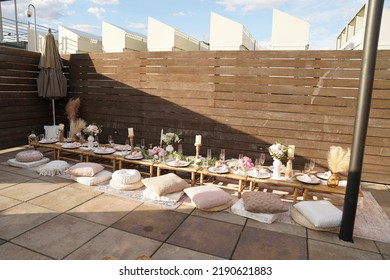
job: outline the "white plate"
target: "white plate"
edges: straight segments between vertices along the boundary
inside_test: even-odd
[[[229,171],[229,170],[226,166],[218,167],[214,167],[216,166],[208,168],[209,171],[213,173],[223,174],[224,173],[228,173]]]
[[[43,139],[39,141],[39,143],[44,144],[50,144],[58,142],[58,139],[52,138],[50,139]]]
[[[308,184],[312,184],[316,185],[321,183],[321,180],[318,178],[314,176],[311,176],[311,181],[307,180],[305,175],[298,175],[300,176],[296,176],[297,180],[303,183]]]
[[[136,160],[143,159],[143,156],[141,155],[126,155],[125,158],[128,159]]]
[[[76,149],[81,147],[81,144],[79,143],[65,143],[67,144],[63,144],[62,147],[62,148],[69,149]]]
[[[99,154],[111,154],[115,152],[116,150],[112,148],[98,148],[100,149],[96,149],[95,148],[94,153]]]
[[[258,178],[259,179],[263,179],[270,178],[271,176],[271,174],[267,172],[261,171],[263,172],[257,172],[257,171],[253,169],[251,170],[247,173],[250,177]]]
[[[319,172],[315,174],[317,175],[316,176],[321,179],[324,180],[328,180],[331,174],[330,172],[328,176],[327,172]]]
[[[180,160],[178,161],[175,160],[167,162],[167,165],[175,167],[185,167],[190,165],[190,162],[184,161],[185,160]]]

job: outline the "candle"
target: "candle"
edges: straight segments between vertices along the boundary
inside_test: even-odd
[[[195,141],[195,145],[201,145],[201,135],[196,135]]]
[[[163,133],[164,135],[163,130],[164,129],[161,129],[160,140],[160,145],[162,148],[163,137]]]
[[[128,136],[130,137],[134,137],[134,129],[132,128],[128,128]]]
[[[59,124],[58,129],[62,131],[64,130],[64,124]]]
[[[296,145],[289,145],[288,148],[288,158],[294,158],[295,146]]]

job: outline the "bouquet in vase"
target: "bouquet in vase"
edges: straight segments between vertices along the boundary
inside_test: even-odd
[[[87,136],[92,136],[94,137],[98,135],[102,131],[101,127],[95,124],[91,124],[87,126],[83,129],[83,133]]]
[[[270,154],[274,160],[276,159],[280,160],[287,156],[288,148],[288,147],[280,143],[276,143],[272,145],[268,148]]]
[[[246,171],[251,169],[255,166],[254,165],[252,161],[252,159],[247,156],[243,156],[242,158],[238,160],[238,167],[244,171]]]
[[[162,141],[167,145],[171,145],[175,143],[179,143],[181,140],[178,134],[170,132],[169,132],[162,135]]]

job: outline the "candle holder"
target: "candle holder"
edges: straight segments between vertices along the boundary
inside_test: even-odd
[[[294,158],[292,157],[288,157],[288,159],[285,172],[285,178],[291,178],[293,177],[293,173],[292,162]]]
[[[196,149],[196,154],[195,159],[198,160],[200,155],[200,150],[201,144],[194,144]]]
[[[62,130],[57,131],[59,132],[59,142],[63,143],[64,141],[64,131]]]
[[[131,152],[135,151],[134,150],[134,136],[130,136],[128,137],[130,142],[131,148]]]

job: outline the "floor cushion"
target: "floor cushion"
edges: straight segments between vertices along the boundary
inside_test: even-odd
[[[95,186],[104,182],[106,182],[110,180],[112,176],[112,172],[111,172],[107,170],[102,170],[102,171],[98,173],[94,176],[90,177],[74,176],[71,176],[72,179],[77,182],[84,185],[91,186]]]
[[[10,165],[16,167],[27,168],[31,168],[40,166],[49,162],[50,160],[49,158],[45,157],[43,157],[43,158],[37,161],[29,162],[20,162],[15,159],[10,159],[6,162]]]
[[[214,210],[215,211],[220,211],[229,207],[229,203],[232,201],[232,197],[228,193],[216,186],[210,185],[204,186],[197,186],[184,189],[184,191],[189,197],[194,205],[199,209],[205,209],[210,211]]]
[[[134,169],[123,169],[115,171],[112,175],[112,178],[109,183],[112,188],[119,190],[133,190],[138,189],[144,186],[143,181],[142,183],[142,178],[138,170]]]
[[[147,188],[144,188],[146,189],[143,192],[143,198],[150,200],[166,201],[171,202],[176,202],[183,196],[184,192],[185,191],[181,191],[168,194],[164,196],[162,196],[158,195],[151,191]]]
[[[258,221],[264,223],[270,224],[274,222],[279,216],[279,213],[260,213],[250,212],[246,210],[245,209],[243,200],[242,198],[235,202],[231,208],[231,210],[234,214],[238,215]]]
[[[70,166],[66,161],[60,160],[54,160],[46,164],[42,165],[37,168],[37,171],[40,175],[44,176],[48,176],[63,175],[65,172]]]
[[[142,180],[142,181],[146,188],[147,188],[152,192],[160,196],[162,196],[167,195],[167,194],[176,192],[183,191],[184,189],[189,187],[189,184],[183,179],[174,173],[168,173],[160,176],[147,178]]]
[[[43,158],[43,154],[40,151],[36,150],[26,150],[18,153],[17,153],[15,157],[16,161],[21,162],[33,162],[41,160]]]
[[[294,208],[313,225],[316,227],[323,228],[336,227],[340,226],[342,217],[342,211],[335,206],[330,202],[326,200],[320,200],[316,201],[302,201],[295,204]]]
[[[87,177],[92,177],[94,176],[103,170],[104,170],[104,166],[100,164],[91,162],[80,162],[68,168],[65,172],[67,174],[72,176]]]
[[[252,191],[248,192],[244,192],[242,195],[244,206],[246,211],[258,213],[267,213],[269,214],[285,212],[289,210],[289,208],[280,198],[277,194],[258,191]]]

